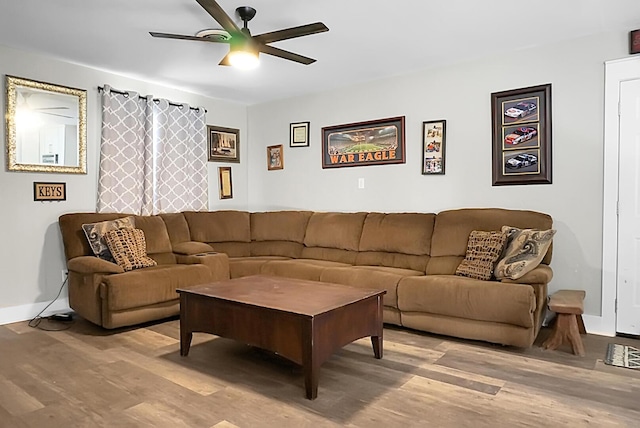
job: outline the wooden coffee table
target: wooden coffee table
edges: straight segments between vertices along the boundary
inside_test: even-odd
[[[375,358],[383,358],[383,311],[382,300],[385,290],[366,290],[339,285],[278,277],[251,276],[176,290],[180,293],[180,352],[182,356],[188,355],[193,332],[204,332],[240,341],[253,346],[272,351],[302,366],[304,371],[306,395],[307,399],[315,399],[317,395],[319,368],[335,351],[360,338],[370,336]]]

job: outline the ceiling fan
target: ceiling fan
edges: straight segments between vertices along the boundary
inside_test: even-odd
[[[32,92],[29,88],[24,90],[18,91],[17,107],[20,109],[24,109],[36,113],[67,118],[74,118],[63,113],[68,113],[59,111],[62,110],[70,110],[70,108],[65,106],[39,107],[31,107],[31,97],[35,95],[37,99],[35,104],[38,105],[48,104],[47,97],[38,97],[36,92]],[[53,112],[49,110],[56,110],[59,112]]]
[[[324,24],[319,22],[275,31],[252,36],[246,24],[255,16],[256,12],[254,8],[247,6],[238,7],[236,11],[245,25],[240,29],[215,0],[196,0],[224,29],[228,35],[213,31],[203,31],[194,36],[181,35],[155,32],[149,32],[152,37],[211,42],[216,43],[230,43],[230,52],[220,61],[219,65],[234,65],[243,68],[250,68],[257,65],[259,52],[307,65],[317,60],[268,45],[269,43],[325,32],[329,30]]]

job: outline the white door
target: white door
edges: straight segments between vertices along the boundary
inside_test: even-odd
[[[640,336],[640,79],[620,82],[619,155],[619,175],[618,258],[617,301],[616,332]]]

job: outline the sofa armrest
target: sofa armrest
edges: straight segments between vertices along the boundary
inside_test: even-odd
[[[188,241],[172,245],[173,252],[177,254],[184,255],[193,255],[201,253],[205,253],[214,252],[214,248],[205,243],[196,241]]]
[[[531,284],[548,284],[551,280],[553,276],[553,272],[551,268],[547,265],[539,265],[531,271],[527,273],[523,276],[517,280],[507,279],[502,279],[501,282],[506,283]]]
[[[116,264],[99,258],[94,256],[79,256],[68,261],[67,266],[70,271],[86,274],[101,273],[105,273],[109,274],[114,273],[123,273],[124,269],[120,266]]]
[[[228,257],[226,253],[219,253],[211,252],[207,253],[201,253],[189,255],[176,254],[176,260],[178,264],[203,264],[209,267],[212,273],[214,281],[226,280],[230,279],[229,262]]]

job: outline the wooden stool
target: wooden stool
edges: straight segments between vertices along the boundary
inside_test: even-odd
[[[542,346],[546,349],[557,349],[564,341],[571,345],[574,354],[581,356],[585,355],[584,347],[580,335],[586,333],[582,318],[583,310],[583,303],[586,293],[584,290],[559,290],[550,297],[549,304],[549,309],[557,313],[557,318],[553,330],[552,336],[545,341]]]

